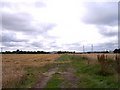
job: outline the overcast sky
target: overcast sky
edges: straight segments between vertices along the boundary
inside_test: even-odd
[[[23,50],[35,50],[54,51],[62,50],[77,51],[83,51],[83,44],[85,48],[85,51],[91,51],[91,46],[93,43],[93,49],[94,51],[101,50],[113,50],[118,47],[118,0],[102,0],[98,2],[95,1],[97,0],[92,1],[82,0],[3,0],[1,1],[0,2],[0,8],[1,8],[0,12],[2,16],[0,25],[1,23],[2,29],[1,27],[2,32],[0,35],[2,36],[2,40],[0,40],[1,43],[2,41],[1,47],[3,47],[3,50],[14,50],[18,49]]]

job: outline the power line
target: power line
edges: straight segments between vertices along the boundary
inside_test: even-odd
[[[2,53],[3,49],[1,46],[1,51]]]
[[[85,48],[83,44],[83,54],[85,52]]]
[[[93,43],[91,46],[91,52],[93,52]]]

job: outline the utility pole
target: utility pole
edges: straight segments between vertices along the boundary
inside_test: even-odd
[[[85,48],[83,44],[83,54],[85,52]]]
[[[2,54],[3,49],[1,46],[1,52]]]
[[[91,52],[93,52],[93,43],[91,46]]]

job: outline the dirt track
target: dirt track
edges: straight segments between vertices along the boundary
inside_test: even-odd
[[[77,88],[77,84],[79,80],[79,78],[78,77],[74,75],[74,73],[73,69],[69,68],[68,69],[66,72],[59,72],[58,68],[59,69],[57,66],[56,68],[52,68],[48,70],[49,71],[42,74],[44,75],[40,76],[40,80],[38,80],[38,82],[32,87],[37,88],[45,88],[45,87],[50,79],[52,78],[53,74],[58,74],[62,75],[62,76],[66,82],[68,82],[71,88]],[[64,82],[60,87],[61,88],[65,88]]]

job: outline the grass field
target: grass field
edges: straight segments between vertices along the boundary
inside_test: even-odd
[[[120,87],[120,85],[118,82],[118,77],[116,72],[112,66],[110,68],[110,74],[105,76],[100,74],[99,75],[100,67],[100,66],[98,62],[97,57],[98,54],[66,54],[62,55],[58,54],[42,54],[44,55],[38,54],[4,54],[3,56],[2,54],[3,70],[3,88],[47,88],[115,88]],[[107,54],[107,55],[109,59],[114,61],[115,55],[116,54]],[[89,59],[89,64],[88,62]]]

